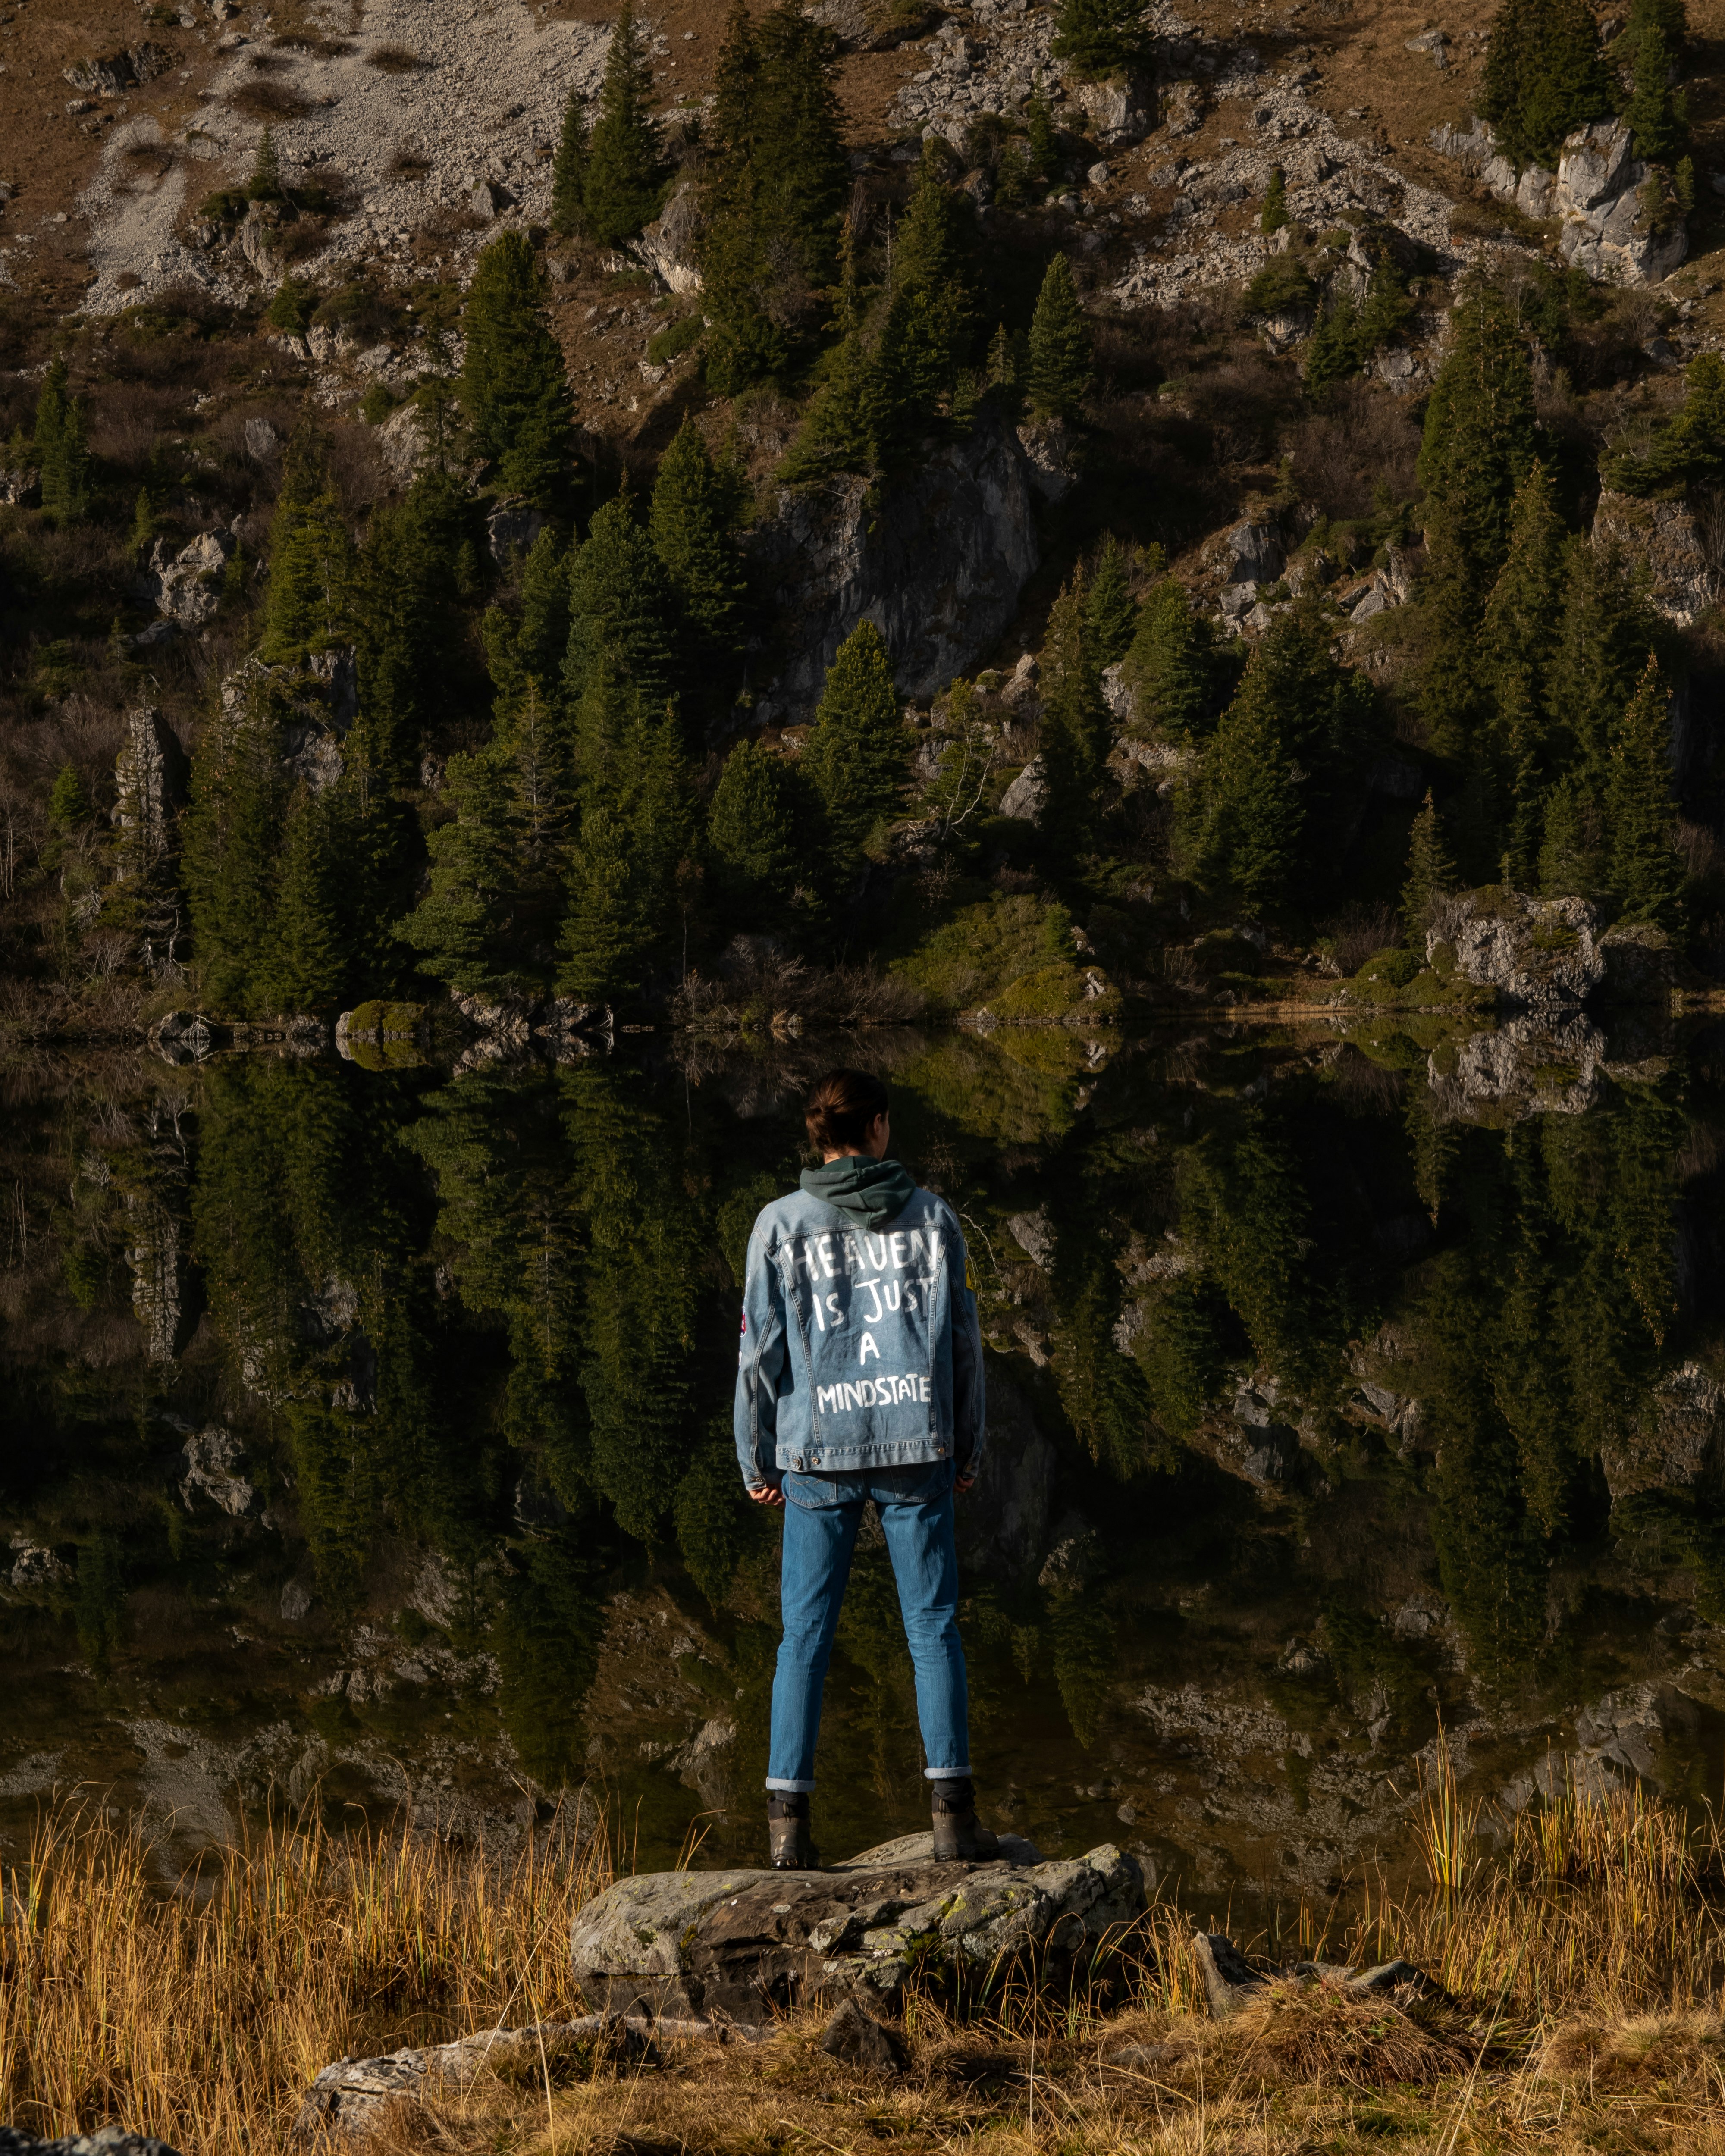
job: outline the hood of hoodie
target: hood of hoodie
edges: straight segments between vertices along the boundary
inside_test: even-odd
[[[804,1168],[798,1179],[803,1192],[833,1207],[870,1231],[878,1231],[903,1212],[917,1188],[907,1168],[896,1160],[877,1160],[864,1156],[846,1156],[818,1168]]]

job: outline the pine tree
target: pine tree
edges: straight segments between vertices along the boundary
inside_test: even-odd
[[[1058,160],[1058,142],[1050,106],[1045,95],[1040,89],[1031,98],[1026,109],[1027,149],[1032,171],[1036,178],[1045,182],[1052,177]]]
[[[1140,609],[1137,630],[1125,664],[1125,677],[1135,693],[1138,716],[1168,738],[1208,733],[1217,715],[1218,665],[1214,636],[1207,621],[1193,610],[1183,586],[1169,577],[1153,585]]]
[[[1123,659],[1132,643],[1138,609],[1131,593],[1126,552],[1111,531],[1105,536],[1096,552],[1086,583],[1085,596],[1086,627],[1098,667],[1104,669]]]
[[[335,787],[316,795],[301,785],[288,803],[270,933],[266,947],[253,954],[254,993],[281,1012],[311,1012],[328,1008],[339,999],[347,970],[347,947],[342,921],[342,888],[348,866],[343,859],[342,798]]]
[[[274,140],[272,130],[266,125],[262,131],[253,169],[245,190],[248,198],[254,202],[275,202],[280,200],[283,193],[279,155]]]
[[[275,684],[254,677],[240,696],[224,703],[200,739],[193,762],[182,858],[199,974],[204,993],[214,1009],[243,1013],[252,1007],[252,991],[259,961],[267,961],[274,922],[277,869],[288,791],[281,749],[281,697]]]
[[[1537,459],[1513,499],[1507,558],[1487,604],[1479,656],[1489,678],[1495,708],[1491,744],[1500,794],[1507,806],[1507,826],[1500,835],[1507,880],[1524,887],[1533,874],[1542,828],[1544,788],[1549,776],[1549,680],[1563,619],[1567,532],[1555,506],[1553,485],[1543,464]]]
[[[1453,311],[1451,344],[1428,406],[1416,475],[1428,497],[1426,536],[1430,563],[1425,603],[1436,631],[1420,694],[1434,743],[1440,753],[1459,753],[1471,741],[1485,718],[1482,684],[1475,652],[1484,602],[1506,558],[1512,501],[1534,459],[1535,424],[1532,372],[1526,342],[1499,295],[1476,284]]]
[[[51,829],[61,841],[92,824],[95,814],[82,778],[71,762],[65,762],[58,770],[49,796],[46,814]]]
[[[708,834],[726,919],[744,926],[759,924],[783,930],[798,888],[810,883],[811,835],[820,813],[798,766],[747,739],[728,755],[709,810]]]
[[[148,488],[146,485],[141,487],[135,506],[132,526],[126,543],[127,552],[136,559],[141,560],[157,536],[157,518]]]
[[[693,837],[692,804],[675,708],[647,709],[634,690],[603,662],[585,692],[582,717],[582,808],[579,834],[567,859],[568,906],[559,944],[558,991],[588,999],[625,998],[643,988],[659,958],[668,956]]]
[[[1092,340],[1081,309],[1066,255],[1057,252],[1050,261],[1040,289],[1029,333],[1027,386],[1031,410],[1037,418],[1076,420],[1091,379]]]
[[[1440,817],[1431,793],[1428,788],[1422,808],[1412,824],[1401,906],[1405,942],[1424,963],[1426,934],[1435,901],[1454,888],[1454,869],[1444,848]]]
[[[1278,619],[1250,658],[1238,692],[1204,752],[1197,782],[1178,810],[1183,844],[1202,882],[1228,885],[1255,905],[1271,905],[1296,870],[1307,897],[1333,884],[1353,817],[1363,764],[1371,752],[1375,720],[1375,701],[1364,675],[1335,658],[1332,625],[1315,589],[1310,588]]]
[[[1546,896],[1591,896],[1599,890],[1604,875],[1605,847],[1598,806],[1572,773],[1559,778],[1548,790],[1545,803],[1539,868],[1540,889]]]
[[[42,508],[55,522],[67,526],[81,521],[89,508],[89,461],[81,406],[69,393],[68,368],[64,359],[57,357],[48,366],[37,406],[31,454],[39,469]]]
[[[603,657],[630,683],[645,706],[659,706],[674,690],[676,675],[674,642],[675,604],[670,580],[646,531],[637,521],[632,497],[625,491],[603,506],[593,516],[586,542],[571,552],[569,579],[571,625],[564,670],[565,688],[572,706],[578,704]]]
[[[1021,404],[1025,362],[1022,337],[1014,337],[1003,321],[998,327],[988,348],[986,378],[990,391],[993,393],[1009,417],[1015,416]]]
[[[1634,62],[1634,90],[1623,116],[1631,135],[1635,156],[1646,162],[1674,162],[1686,146],[1687,132],[1681,96],[1674,91],[1668,79],[1674,67],[1671,48],[1661,26],[1651,22],[1638,40]]]
[[[1045,793],[1041,828],[1055,845],[1077,854],[1094,852],[1098,830],[1097,802],[1111,736],[1111,717],[1101,694],[1098,656],[1087,620],[1087,593],[1081,572],[1077,572],[1064,588],[1050,611],[1041,664],[1042,713],[1037,731]]]
[[[742,492],[735,473],[716,465],[693,416],[685,418],[662,459],[656,475],[649,518],[650,541],[670,585],[683,631],[680,644],[686,701],[716,716],[735,700],[743,639],[747,583],[734,532]]]
[[[1553,753],[1574,774],[1579,800],[1590,804],[1595,816],[1602,811],[1610,743],[1617,719],[1635,693],[1649,650],[1658,648],[1663,627],[1651,606],[1643,582],[1616,550],[1579,545],[1571,551],[1562,629],[1549,670],[1548,706],[1558,730]]]
[[[610,42],[598,104],[598,116],[587,149],[581,198],[583,224],[588,235],[603,245],[615,246],[638,233],[659,211],[665,171],[655,129],[649,110],[653,93],[650,66],[636,23],[631,0],[623,0]]]
[[[461,401],[477,452],[496,462],[503,486],[552,508],[561,504],[572,483],[572,403],[561,351],[549,325],[545,280],[525,233],[505,233],[480,252],[463,312],[467,343],[460,383]]]
[[[514,917],[514,862],[506,757],[494,742],[480,750],[451,756],[444,769],[444,799],[454,814],[429,833],[429,885],[418,906],[398,925],[403,942],[419,952],[424,970],[465,993],[495,987],[506,978],[511,956],[506,938]]]
[[[558,145],[553,163],[550,223],[553,232],[565,238],[584,231],[583,203],[588,151],[588,136],[585,100],[578,89],[571,92],[566,104]]]
[[[1359,311],[1351,293],[1336,290],[1320,311],[1304,352],[1303,375],[1306,394],[1315,402],[1322,403],[1328,388],[1336,382],[1349,378],[1359,371],[1361,365]]]
[[[570,575],[567,555],[553,526],[547,525],[534,541],[523,567],[521,588],[521,619],[516,654],[523,674],[551,692],[558,680],[567,649],[570,628]]]
[[[1625,921],[1676,927],[1685,867],[1671,834],[1674,815],[1670,760],[1669,698],[1656,659],[1650,654],[1634,694],[1614,732],[1606,793],[1606,814],[1609,838],[1609,883]]]
[[[1260,219],[1260,231],[1265,234],[1271,234],[1286,228],[1289,222],[1286,200],[1286,177],[1282,167],[1274,165],[1271,169]]]
[[[1609,78],[1599,49],[1597,26],[1587,0],[1503,0],[1491,27],[1480,111],[1493,125],[1502,148],[1518,166],[1530,162],[1554,168],[1562,141],[1569,132],[1610,112],[1614,103]]]
[[[1203,887],[1230,889],[1252,911],[1272,909],[1281,902],[1296,867],[1303,820],[1292,764],[1281,736],[1270,669],[1261,644],[1249,663],[1241,686],[1205,750],[1199,774],[1177,804],[1178,829],[1185,868]]]
[[[429,469],[416,477],[402,504],[375,510],[358,566],[355,607],[359,684],[359,720],[349,742],[380,785],[401,786],[416,772],[427,731],[459,706],[471,688],[457,583],[461,547],[471,538],[470,505],[454,480]]]
[[[803,767],[824,808],[834,868],[840,875],[852,873],[875,827],[897,808],[906,781],[909,748],[887,650],[874,624],[865,619],[839,646],[825,683],[804,752]]]
[[[1702,352],[1686,367],[1685,401],[1679,411],[1658,425],[1645,455],[1620,450],[1601,457],[1600,475],[1604,485],[1640,495],[1674,494],[1692,481],[1713,480],[1725,465],[1725,363],[1717,353]]]
[[[834,33],[804,15],[797,0],[781,0],[756,24],[742,0],[734,0],[716,76],[701,249],[709,382],[723,393],[734,393],[755,378],[782,370],[816,326],[815,295],[830,286],[836,264],[840,214],[850,182],[836,89],[838,43]]]
[[[286,474],[271,533],[270,568],[259,653],[268,664],[302,665],[314,654],[351,641],[356,575],[355,552],[331,485],[326,479],[308,496]]]
[[[1078,80],[1091,80],[1125,73],[1144,64],[1147,47],[1142,0],[1060,0],[1052,50],[1054,57],[1066,63],[1065,74]]]

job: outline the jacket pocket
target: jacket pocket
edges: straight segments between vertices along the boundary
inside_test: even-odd
[[[809,1511],[834,1509],[850,1502],[860,1502],[868,1492],[868,1477],[855,1474],[834,1475],[787,1471],[783,1475],[782,1486],[787,1501]]]

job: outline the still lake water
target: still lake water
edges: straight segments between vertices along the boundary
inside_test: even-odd
[[[835,1055],[880,1066],[893,1087],[895,1150],[960,1209],[983,1283],[994,1431],[988,1474],[963,1514],[976,1754],[985,1812],[1058,1854],[1118,1840],[1199,1907],[1325,1896],[1408,1851],[1407,1800],[1442,1728],[1471,1792],[1504,1811],[1568,1774],[1717,1801],[1725,1743],[1725,1253],[1721,1239],[1722,1029],[1611,1043],[1579,1025],[1557,1037],[1464,1043],[1198,1025],[1177,1035],[934,1033],[691,1048],[656,1034],[567,1066],[383,1067],[253,1053],[180,1070],[145,1056],[19,1057],[8,1071],[0,1286],[0,1526],[12,1549],[0,1575],[0,1861],[15,1859],[48,1792],[87,1783],[157,1819],[171,1864],[287,1805],[504,1841],[583,1785],[642,1866],[758,1856],[778,1529],[740,1500],[728,1432],[742,1250],[757,1207],[795,1178],[802,1086]],[[816,1835],[838,1856],[922,1823],[916,1723],[890,1576],[878,1547],[860,1557],[828,1691]]]

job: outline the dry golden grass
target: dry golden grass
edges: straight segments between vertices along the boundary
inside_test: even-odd
[[[672,2046],[657,2066],[618,2069],[562,2086],[554,2064],[526,2079],[490,2075],[395,2106],[372,2143],[381,2156],[429,2149],[455,2156],[770,2155],[781,2149],[957,2151],[981,2140],[1001,2156],[1294,2156],[1294,2152],[1652,2151],[1725,2156],[1725,1956],[1718,1837],[1633,1793],[1593,1804],[1572,1794],[1512,1823],[1507,1853],[1481,1861],[1473,1814],[1442,1772],[1422,1791],[1418,1813],[1429,1885],[1398,1904],[1379,1897],[1333,1939],[1312,1918],[1301,1928],[1313,1958],[1363,1963],[1403,1954],[1436,1975],[1458,2002],[1397,2005],[1353,1996],[1334,1982],[1273,1981],[1225,2022],[1204,2015],[1188,1917],[1166,1902],[1064,1991],[1024,1969],[999,1971],[963,2013],[932,1989],[911,1998],[905,2020],[911,2070],[886,2082],[823,2054],[819,2013],[786,2018],[760,2046]],[[324,2063],[496,2025],[568,2018],[582,2010],[567,1975],[568,1920],[614,1874],[603,1833],[578,1840],[565,1819],[511,1858],[457,1852],[413,1835],[362,1845],[285,1827],[168,1892],[139,1832],[95,1805],[44,1820],[28,1862],[8,1879],[0,1948],[0,2119],[44,2133],[116,2122],[159,2134],[192,2156],[289,2149],[303,2091]]]

